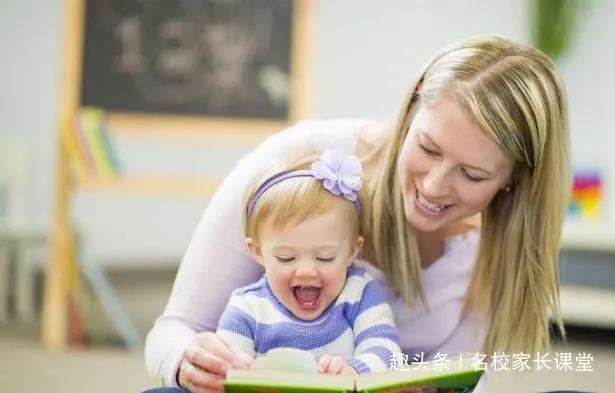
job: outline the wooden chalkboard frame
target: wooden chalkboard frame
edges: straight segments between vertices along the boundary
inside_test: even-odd
[[[309,73],[308,68],[310,41],[311,0],[293,0],[291,28],[290,69],[290,87],[291,91],[288,106],[288,115],[286,119],[272,119],[241,117],[225,117],[155,113],[140,113],[118,110],[109,111],[108,120],[109,131],[113,134],[156,134],[174,136],[188,135],[205,136],[211,135],[253,140],[259,140],[266,136],[279,130],[305,116],[309,114]],[[80,37],[76,37],[72,40],[75,48],[81,58],[79,67],[83,67],[83,60],[86,28],[84,15],[83,27],[80,33]],[[80,73],[76,93],[76,97],[81,97],[82,82]],[[79,0],[84,8],[88,0]]]
[[[63,24],[64,36],[58,103],[58,136],[56,146],[56,155],[53,216],[50,228],[50,254],[46,263],[41,326],[41,339],[45,348],[55,350],[66,348],[69,335],[79,345],[81,328],[78,318],[72,318],[69,323],[69,314],[78,315],[76,304],[78,271],[76,242],[71,217],[71,207],[72,193],[79,188],[97,190],[178,195],[210,196],[218,185],[217,181],[206,178],[188,179],[127,177],[122,175],[110,180],[95,178],[79,179],[72,175],[70,157],[60,137],[62,130],[74,127],[75,118],[81,106],[81,74],[82,70],[85,14],[85,0],[64,0],[65,12]],[[260,141],[264,136],[280,130],[283,126],[307,115],[308,79],[307,65],[310,32],[309,27],[309,16],[311,0],[293,0],[294,4],[291,55],[292,97],[288,121],[272,121],[244,119],[155,115],[140,115],[132,113],[110,113],[107,125],[111,133],[140,133],[146,136],[156,133],[176,137],[188,134],[193,138],[237,139],[239,143]]]

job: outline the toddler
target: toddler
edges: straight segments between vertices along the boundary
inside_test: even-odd
[[[356,156],[343,154],[340,150],[325,150],[318,160],[311,159],[288,167],[271,169],[250,189],[245,199],[244,226],[247,247],[255,260],[265,268],[264,276],[257,282],[234,291],[219,322],[217,334],[230,345],[235,345],[254,357],[260,357],[277,348],[295,348],[311,352],[318,361],[318,368],[321,373],[350,375],[388,370],[394,353],[400,352],[397,335],[390,307],[384,300],[380,284],[361,268],[353,264],[363,244],[361,232],[365,206],[362,202],[361,163]]]

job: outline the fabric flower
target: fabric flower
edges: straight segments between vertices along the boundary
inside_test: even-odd
[[[359,159],[354,155],[347,155],[338,149],[327,149],[321,154],[320,161],[313,162],[311,169],[313,176],[317,179],[323,180],[324,187],[336,195],[342,195],[347,199],[353,202],[357,200],[357,194],[362,186],[362,181],[361,177],[362,171],[362,165]]]

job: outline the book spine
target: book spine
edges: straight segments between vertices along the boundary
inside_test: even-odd
[[[103,118],[100,129],[100,133],[103,147],[105,151],[105,155],[108,159],[112,168],[114,174],[117,175],[120,170],[118,159],[113,145],[110,137],[106,123],[106,118]]]
[[[82,126],[89,150],[92,156],[98,176],[104,180],[113,178],[115,174],[113,167],[106,153],[101,136],[101,127],[103,115],[101,110],[94,108],[83,108],[82,113]]]

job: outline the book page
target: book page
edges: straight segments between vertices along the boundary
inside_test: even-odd
[[[256,359],[250,370],[229,370],[225,386],[233,386],[245,388],[249,386],[253,388],[257,387],[268,388],[294,388],[299,390],[312,388],[325,389],[330,388],[336,391],[354,391],[354,378],[350,376],[331,375],[319,374],[316,361],[310,352],[289,348],[278,348],[270,351],[264,356]]]
[[[227,383],[235,385],[251,386],[292,387],[300,387],[305,388],[312,387],[333,388],[353,391],[355,386],[354,378],[349,376],[304,373],[264,370],[245,370],[233,369],[228,372],[227,379]]]

